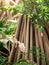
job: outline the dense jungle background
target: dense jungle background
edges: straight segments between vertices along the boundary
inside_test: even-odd
[[[0,0],[0,65],[49,65],[49,0]]]

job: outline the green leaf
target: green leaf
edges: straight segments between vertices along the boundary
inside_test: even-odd
[[[0,42],[0,50],[4,47],[4,43]]]

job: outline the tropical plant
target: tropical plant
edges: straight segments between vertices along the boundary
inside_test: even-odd
[[[20,3],[17,5],[10,6],[4,5],[0,5],[0,10],[7,12],[8,11],[12,11],[12,16],[16,15],[14,14],[20,14],[17,16],[21,15],[25,15],[30,19],[30,23],[31,21],[33,25],[34,24],[36,28],[40,30],[40,31],[44,30],[45,27],[48,22],[49,25],[49,0],[25,0],[25,1]],[[8,19],[4,21],[2,20],[0,20],[0,40],[3,39],[9,39],[7,40],[11,39],[9,37],[13,36],[15,33],[17,21],[17,18],[16,20],[12,20]],[[34,64],[27,61],[27,59],[22,59],[18,60],[15,64],[12,65],[34,65]],[[34,47],[32,50],[29,50],[29,53],[33,53],[35,58],[35,56],[37,56],[42,59],[45,60],[45,54],[40,53],[36,55],[36,54],[35,50],[39,48]],[[7,64],[6,61],[7,60],[6,57],[0,55],[0,64],[3,65]],[[4,45],[1,41],[0,43],[0,48],[1,50]],[[39,50],[40,52],[40,49]],[[25,54],[26,54],[26,53],[25,52]],[[11,61],[11,63],[12,63],[12,62]],[[10,64],[10,63],[9,62],[9,64]]]

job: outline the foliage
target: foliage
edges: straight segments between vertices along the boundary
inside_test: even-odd
[[[48,23],[49,21],[49,1],[47,0],[25,0],[25,1],[17,5],[11,6],[9,7],[5,6],[1,7],[2,9],[7,11],[8,10],[13,10],[13,12],[15,12],[23,14],[28,15],[28,16],[33,24],[36,24],[34,25],[40,29],[40,31],[42,31],[47,21]]]
[[[32,64],[30,61],[29,63],[29,60],[23,58],[18,60],[16,63],[11,62],[9,63],[6,62],[7,58],[3,56],[0,55],[0,61],[1,65],[11,64],[14,65],[34,65],[35,64],[33,60]],[[31,53],[35,56],[33,57],[37,57],[44,61],[48,64],[49,64],[49,60],[45,60],[46,55],[40,52],[41,49],[35,46],[33,46],[32,49],[29,50],[29,53]],[[37,52],[37,55],[35,50],[38,50],[39,52],[38,54]],[[25,52],[24,52],[21,54],[29,54]]]
[[[10,20],[8,21],[0,21],[0,34],[7,35],[9,35],[14,34],[16,27],[17,22],[15,22],[14,21],[15,20]],[[12,21],[14,22],[12,22],[10,21]]]
[[[49,22],[49,0],[25,0],[25,1],[17,5],[11,6],[10,7],[5,5],[6,6],[0,6],[0,10],[1,9],[4,11],[11,11],[12,9],[13,13],[14,14],[19,13],[25,15],[27,15],[30,19],[30,20],[35,26],[37,28],[41,31],[45,29],[44,28],[47,22],[48,24]],[[4,35],[3,36],[7,35],[11,35],[15,33],[16,25],[18,23],[13,21],[15,20],[11,20],[1,21],[0,19],[0,34]],[[34,47],[30,50],[29,49],[29,53],[33,53],[35,57],[38,57],[45,61],[45,54],[39,53],[40,54],[36,54],[35,50],[39,49],[37,50],[41,51],[39,50],[41,49]],[[29,62],[25,59],[21,59],[17,61],[14,65],[35,65]],[[0,55],[0,65],[4,65],[6,64],[5,60],[6,62],[6,58],[5,57]],[[3,49],[1,48],[5,45],[4,44],[0,42],[0,49]],[[25,54],[26,54],[26,53],[25,52]]]
[[[4,43],[0,42],[0,50],[4,47]]]
[[[4,56],[0,55],[0,65],[5,65],[6,64],[6,60],[7,60],[5,56],[4,58]]]
[[[17,61],[14,65],[34,65],[34,63],[30,63],[28,60],[24,59],[21,59]]]

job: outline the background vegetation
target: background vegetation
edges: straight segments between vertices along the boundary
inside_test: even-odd
[[[12,16],[14,16],[15,14],[17,14],[17,17],[16,20],[13,20],[13,19],[6,19],[6,20],[1,20],[1,18],[0,18],[0,40],[1,42],[0,42],[0,50],[2,50],[3,47],[6,46],[6,44],[4,44],[5,40],[8,40],[9,41],[10,40],[12,42],[10,39],[11,39],[11,36],[12,38],[15,37],[16,28],[18,20],[19,17],[18,17],[19,15],[27,15],[30,18],[30,20],[32,22],[32,24],[34,24],[37,29],[39,29],[42,32],[44,29],[46,25],[47,22],[49,24],[49,0],[25,0],[24,2],[19,3],[18,5],[7,6],[7,5],[0,5],[0,12],[1,10],[5,12],[7,12],[7,11],[12,11]],[[21,59],[17,61],[15,64],[14,63],[12,63],[13,65],[34,65],[34,63],[31,63],[29,61],[25,59]],[[4,54],[3,55],[0,55],[0,65],[5,65],[6,64],[7,65],[9,63],[7,61],[8,60],[8,57],[3,56]],[[41,52],[38,57],[42,57],[42,59],[44,58],[45,59],[45,54],[41,54]],[[33,51],[34,54],[33,48],[32,51],[30,50],[29,54],[31,52],[32,53],[32,51]],[[1,41],[3,40],[4,42]],[[34,49],[35,50],[36,47]],[[10,62],[9,64],[11,64]],[[12,39],[13,40],[13,39]]]

